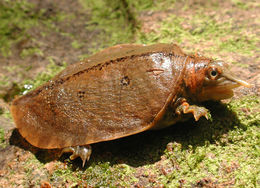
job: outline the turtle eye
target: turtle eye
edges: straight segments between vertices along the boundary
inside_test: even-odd
[[[210,73],[211,77],[216,77],[218,73],[217,72],[216,70],[212,70]]]
[[[215,68],[211,68],[209,71],[209,76],[211,80],[216,80],[217,79],[219,75],[219,71]]]

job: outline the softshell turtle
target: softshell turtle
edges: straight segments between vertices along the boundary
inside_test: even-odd
[[[12,104],[11,110],[16,126],[20,133],[28,142],[37,147],[46,149],[63,148],[63,152],[73,152],[70,158],[82,157],[83,163],[90,158],[91,150],[90,144],[116,139],[135,134],[150,129],[159,129],[167,127],[183,119],[186,114],[192,114],[196,121],[202,116],[207,117],[207,109],[196,105],[200,102],[210,100],[219,100],[233,97],[232,89],[241,86],[250,87],[250,84],[235,77],[229,71],[226,63],[195,55],[186,55],[176,44],[157,44],[148,46],[133,44],[125,44],[108,48],[84,60],[69,66],[45,84],[23,96],[15,99]]]

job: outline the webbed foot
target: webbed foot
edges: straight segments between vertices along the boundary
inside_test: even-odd
[[[179,115],[181,115],[181,113],[187,114],[188,113],[192,113],[194,117],[195,120],[198,121],[200,117],[204,116],[207,120],[208,118],[208,111],[205,107],[201,107],[194,105],[190,105],[185,101],[180,104],[182,105],[179,105],[176,109],[176,113]]]
[[[83,162],[82,167],[84,167],[86,160],[88,161],[90,157],[92,150],[91,146],[90,145],[86,145],[84,146],[80,146],[70,147],[64,148],[61,152],[61,153],[60,157],[63,153],[72,152],[72,155],[70,157],[71,160],[73,160],[77,158],[78,157],[80,157],[81,158]]]

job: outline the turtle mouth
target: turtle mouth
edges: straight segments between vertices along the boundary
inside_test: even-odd
[[[206,80],[206,81],[199,96],[199,100],[201,101],[212,100],[219,100],[231,98],[234,95],[233,90],[234,89],[241,86],[248,87],[248,88],[252,86],[248,83],[231,75],[232,74],[224,74],[222,73],[222,77],[216,80]]]

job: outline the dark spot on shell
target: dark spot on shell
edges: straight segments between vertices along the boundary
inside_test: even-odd
[[[84,98],[85,94],[85,91],[78,91],[77,95],[78,95],[79,98]]]
[[[54,116],[57,114],[55,110],[56,106],[53,102],[48,102],[50,108]]]
[[[126,86],[130,84],[130,80],[128,76],[126,76],[122,78],[121,81],[120,81],[123,86]]]
[[[64,83],[66,81],[62,79],[57,79],[59,80],[55,80],[55,84],[60,85]]]

